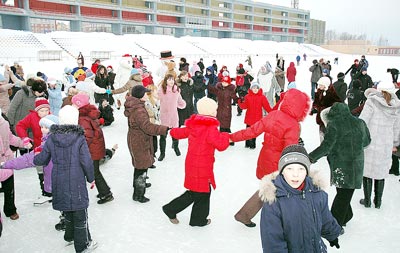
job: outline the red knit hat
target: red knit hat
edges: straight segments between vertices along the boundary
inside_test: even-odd
[[[228,76],[224,76],[222,80],[222,82],[225,82],[231,84],[231,78]]]
[[[35,99],[35,111],[38,111],[43,108],[47,108],[50,109],[50,106],[48,100],[42,97]]]

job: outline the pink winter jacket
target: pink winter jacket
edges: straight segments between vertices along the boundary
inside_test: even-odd
[[[161,124],[167,126],[171,128],[179,126],[178,108],[183,110],[186,106],[186,102],[182,98],[180,92],[176,86],[171,87],[167,86],[166,94],[164,94],[161,85],[158,92],[160,103],[160,118]]]
[[[12,134],[9,124],[1,115],[0,118],[0,163],[2,163],[9,160],[13,158],[14,155],[9,146],[12,145],[18,147],[23,147],[23,141],[18,137]],[[0,169],[0,182],[1,182],[7,179],[12,175],[13,175],[13,170],[4,169]]]

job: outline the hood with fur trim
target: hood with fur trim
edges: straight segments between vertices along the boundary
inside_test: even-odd
[[[277,186],[275,183],[276,178],[280,175],[278,171],[275,172],[268,175],[264,176],[260,182],[259,196],[263,202],[266,202],[270,204],[274,203],[278,197],[288,196],[290,194],[288,190],[278,184]],[[306,176],[306,183],[307,181],[306,189],[313,191],[317,191],[324,190],[328,189],[329,185],[328,180],[324,178],[320,171],[316,170],[310,170],[307,178]]]
[[[50,133],[49,138],[52,138],[56,146],[65,147],[71,146],[76,142],[79,137],[79,136],[84,135],[84,129],[79,125],[52,125],[50,129]]]

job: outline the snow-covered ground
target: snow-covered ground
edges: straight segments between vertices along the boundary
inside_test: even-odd
[[[245,149],[243,141],[216,155],[215,170],[217,188],[211,195],[210,225],[202,228],[188,226],[191,207],[178,214],[180,225],[173,225],[163,213],[161,207],[177,196],[183,193],[184,161],[187,149],[187,141],[181,141],[179,146],[183,156],[177,157],[171,148],[171,137],[167,139],[166,157],[164,161],[154,163],[158,168],[149,170],[149,176],[152,187],[147,190],[146,195],[151,201],[144,204],[132,201],[132,186],[133,168],[126,143],[127,123],[122,111],[115,110],[116,120],[110,127],[103,127],[107,148],[118,142],[119,148],[113,158],[101,168],[104,176],[112,190],[115,200],[102,206],[96,203],[96,190],[90,190],[89,224],[92,237],[99,243],[96,252],[180,253],[221,252],[237,253],[250,252],[262,252],[259,228],[259,213],[254,219],[258,226],[254,228],[249,228],[235,221],[233,216],[257,189],[259,182],[254,174],[258,155],[261,146],[262,136],[257,138],[257,148],[253,150]],[[36,169],[28,169],[15,172],[16,205],[21,219],[13,221],[3,216],[4,228],[3,235],[0,239],[0,252],[74,252],[73,246],[64,247],[63,232],[55,231],[54,226],[58,221],[59,214],[49,205],[34,207],[33,203],[40,193]],[[345,228],[346,232],[339,239],[340,249],[329,248],[329,252],[362,252],[367,253],[396,252],[400,249],[399,233],[400,183],[397,177],[391,175],[387,178],[381,209],[365,208],[357,202],[363,197],[362,190],[356,190],[352,202],[354,217]],[[391,87],[391,75],[385,72],[387,68],[400,67],[400,57],[366,56],[370,64],[369,73],[374,81],[381,81],[381,87]],[[302,124],[302,137],[309,152],[319,145],[319,137],[315,116],[308,116]],[[75,62],[42,62],[38,63],[23,63],[26,74],[43,70],[48,76],[60,74],[65,66]],[[308,93],[310,88],[310,75],[309,68],[314,57],[309,57],[307,62],[302,61],[297,68],[297,87]],[[237,63],[244,63],[245,57],[204,57],[205,65],[211,65],[211,60],[216,59],[218,66],[227,65],[233,74]],[[333,65],[332,75],[334,79],[339,71],[345,72],[358,56],[337,54],[339,58],[339,65]],[[233,106],[232,131],[236,131],[244,128],[244,115],[236,117],[236,107]],[[267,59],[275,65],[275,54],[268,57],[253,57],[254,74]],[[322,170],[329,181],[329,168],[325,157],[311,168]],[[145,64],[154,72],[158,65],[158,59],[145,59]],[[286,67],[296,56],[278,52],[286,57]],[[328,191],[330,204],[335,194],[335,187],[330,187]],[[104,63],[117,65],[117,60]],[[167,47],[174,52],[174,44]],[[196,59],[187,58],[189,64]],[[328,57],[332,63],[335,55]],[[349,82],[349,74],[345,80]]]

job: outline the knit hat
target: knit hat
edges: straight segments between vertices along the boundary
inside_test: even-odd
[[[3,76],[5,75],[0,74],[0,82],[2,82],[6,81],[5,77]]]
[[[40,93],[44,92],[47,88],[47,86],[44,80],[40,78],[34,78],[32,84],[31,89],[33,90],[31,91],[36,91]]]
[[[260,86],[257,82],[253,82],[250,87],[250,89],[256,88],[255,87],[259,89],[260,87]]]
[[[152,91],[148,89],[141,85],[137,85],[133,87],[131,93],[132,96],[139,99],[143,98],[146,92],[149,92]]]
[[[39,124],[42,127],[47,127],[45,128],[50,129],[50,127],[54,124],[58,124],[59,122],[59,120],[57,116],[51,114],[49,115],[48,115],[40,119]]]
[[[133,68],[130,73],[132,75],[140,74],[138,70],[139,69]]]
[[[228,76],[224,76],[222,80],[222,82],[225,82],[231,84],[231,78]]]
[[[344,79],[345,75],[343,72],[339,72],[337,76],[338,79]]]
[[[367,71],[367,66],[366,68],[365,66],[361,68],[361,72],[366,71]]]
[[[198,113],[202,115],[206,115],[216,117],[217,113],[217,109],[218,105],[217,104],[214,100],[207,97],[204,97],[197,101],[197,107]]]
[[[50,77],[47,79],[47,83],[50,84],[56,84],[57,82],[56,78],[52,77]]]
[[[79,108],[83,107],[84,106],[89,104],[89,95],[83,92],[73,96],[71,100],[71,102]]]
[[[79,110],[74,107],[70,105],[66,105],[60,109],[59,114],[59,124],[62,125],[78,125],[79,115]]]
[[[47,108],[50,109],[50,106],[48,100],[42,97],[35,99],[35,110],[36,112],[43,108]]]
[[[278,169],[281,174],[282,172],[286,166],[295,163],[303,165],[306,169],[308,174],[311,163],[309,159],[308,154],[306,150],[303,146],[296,144],[292,145],[290,145],[283,149],[278,165]]]
[[[68,67],[65,67],[64,69],[64,73],[67,74],[71,73],[72,71],[72,69]]]
[[[323,69],[322,73],[323,71],[323,74],[329,74],[329,70],[327,69]]]
[[[108,68],[106,69],[112,69],[114,68],[110,65],[106,67]]]
[[[325,89],[329,89],[328,88],[331,82],[329,78],[330,77],[321,77],[317,82],[318,86],[319,85],[325,86]]]

